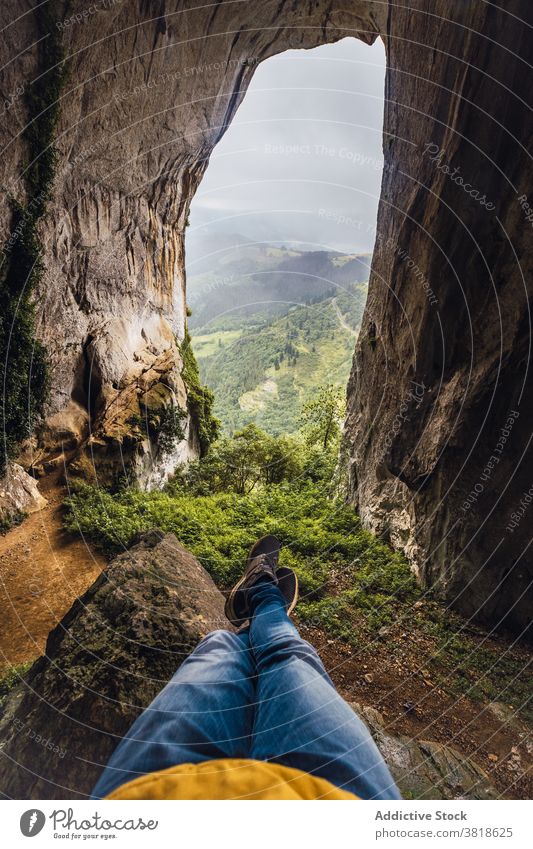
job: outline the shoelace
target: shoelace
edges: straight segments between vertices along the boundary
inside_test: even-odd
[[[268,555],[264,553],[257,556],[257,560],[254,566],[254,570],[260,568],[266,565],[270,570],[274,571],[272,565],[268,560]]]

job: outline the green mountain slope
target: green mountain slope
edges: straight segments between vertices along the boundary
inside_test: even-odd
[[[213,321],[193,335],[193,344],[203,381],[213,389],[215,394],[215,413],[221,420],[225,430],[233,432],[252,421],[273,435],[295,432],[299,426],[299,412],[303,403],[315,393],[319,384],[329,383],[345,387],[348,378],[356,337],[366,300],[367,283],[353,282],[335,289],[335,295],[320,299],[316,295],[314,303],[290,307],[285,315],[275,318],[260,314],[225,316]]]
[[[239,242],[239,236],[227,241],[215,241],[211,244],[204,244],[202,252],[196,245],[187,248],[188,253],[187,278],[188,300],[192,313],[189,323],[191,332],[215,322],[218,329],[241,326],[243,321],[258,315],[274,318],[285,314],[294,306],[331,297],[350,284],[365,281],[368,277],[369,256],[340,254],[326,251],[304,251],[262,243]]]

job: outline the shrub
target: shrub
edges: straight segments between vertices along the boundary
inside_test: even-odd
[[[182,376],[187,392],[187,405],[191,416],[196,426],[200,447],[201,456],[205,456],[208,452],[210,446],[217,438],[220,428],[220,421],[213,416],[214,395],[208,387],[201,384],[200,376],[197,362],[193,352],[191,338],[188,330],[186,327],[184,339],[179,347],[183,362]]]
[[[323,478],[315,466],[312,477],[304,473],[314,452],[295,439],[272,437],[250,424],[232,438],[222,437],[205,457],[178,472],[165,491],[148,493],[129,488],[112,495],[81,482],[67,501],[66,527],[78,531],[106,552],[114,553],[129,545],[137,533],[156,527],[173,534],[195,554],[220,587],[227,588],[238,578],[253,541],[267,533],[275,533],[282,542],[281,564],[291,567],[298,575],[302,599],[300,615],[339,637],[354,639],[355,630],[371,633],[393,619],[399,606],[411,604],[418,592],[406,560],[361,527],[360,520],[350,507],[329,495],[331,484],[328,470]]]

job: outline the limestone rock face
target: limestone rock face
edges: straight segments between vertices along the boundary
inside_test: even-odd
[[[532,167],[527,151],[532,132],[531,91],[520,68],[533,59],[528,30],[513,14],[531,22],[531,4],[517,2],[489,8],[480,3],[452,4],[439,0],[431,5],[416,1],[410,14],[391,9],[385,38],[388,56],[385,119],[385,164],[368,301],[349,384],[346,435],[350,474],[350,500],[360,511],[366,526],[383,535],[408,554],[421,581],[466,615],[523,632],[531,621],[532,560],[528,550],[532,514],[523,516],[533,498],[531,467],[533,388],[529,367],[533,250],[525,196],[531,187]]]
[[[167,681],[198,641],[211,630],[226,626],[223,597],[195,558],[178,543],[174,536],[153,531],[145,535],[131,550],[115,559],[49,635],[45,655],[36,661],[22,683],[9,695],[0,724],[2,755],[0,762],[0,793],[12,798],[83,798],[91,789],[119,739]]]
[[[175,537],[154,530],[143,535],[135,546],[115,559],[50,634],[44,653],[7,698],[0,721],[0,795],[20,799],[75,799],[87,796],[116,745],[143,708],[149,704],[201,638],[212,630],[226,627],[223,597],[198,561],[178,543]],[[475,763],[462,759],[457,751],[434,742],[417,742],[389,734],[379,713],[372,708],[353,705],[369,727],[403,794],[417,798],[493,798],[494,792],[486,775]]]
[[[117,0],[89,8],[83,0],[54,4],[70,72],[62,94],[54,195],[41,225],[46,273],[39,290],[39,330],[52,362],[52,385],[47,424],[40,439],[48,451],[77,451],[80,464],[120,466],[141,407],[145,381],[177,402],[182,394],[178,342],[183,338],[185,315],[184,234],[189,206],[215,145],[233,117],[259,61],[289,48],[307,48],[352,35],[370,43],[381,35],[388,54],[384,132],[385,167],[368,303],[349,387],[345,450],[349,468],[349,500],[360,510],[364,523],[407,553],[420,580],[466,614],[523,631],[529,621],[527,591],[532,577],[525,512],[532,499],[529,446],[533,385],[528,373],[532,254],[527,190],[532,168],[527,151],[532,132],[528,69],[533,47],[526,24],[532,13],[530,0],[510,0],[504,5],[415,0],[401,6],[368,0],[199,4],[169,0],[157,6],[136,0]],[[27,153],[20,134],[27,120],[20,84],[41,72],[37,19],[28,0],[5,0],[0,11],[6,27],[2,50],[8,106],[0,130],[2,144],[0,218],[9,235],[8,194],[24,197],[22,174]],[[174,458],[196,454],[193,424],[169,461],[148,441],[134,457],[134,471],[147,486],[164,481]]]

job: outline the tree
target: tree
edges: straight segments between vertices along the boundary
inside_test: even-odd
[[[212,447],[207,456],[198,461],[192,463],[177,473],[175,484],[179,486],[184,484],[197,495],[205,495],[219,492],[232,491],[242,495],[248,495],[259,485],[278,484],[285,480],[294,480],[301,475],[303,464],[300,442],[287,436],[274,437],[261,430],[254,424],[249,424],[231,437],[223,436]]]
[[[252,491],[261,478],[266,459],[266,453],[265,434],[255,424],[249,424],[236,433],[233,439],[227,446],[225,461],[231,472],[235,491],[240,494],[247,494]]]
[[[340,436],[342,422],[345,412],[345,405],[342,391],[332,384],[327,384],[318,388],[316,393],[302,408],[301,422],[306,442],[309,446],[320,445],[325,452],[331,443]]]
[[[265,445],[264,458],[261,478],[264,484],[278,484],[285,480],[293,481],[300,475],[302,470],[301,447],[296,440],[287,436],[273,437],[265,433]]]

